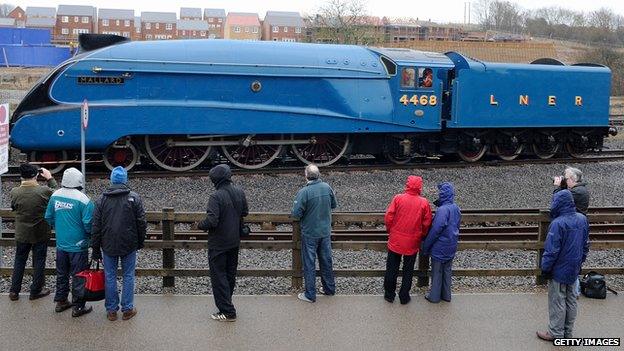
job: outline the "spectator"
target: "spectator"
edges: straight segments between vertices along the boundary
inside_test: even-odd
[[[44,273],[47,253],[47,246],[50,235],[50,227],[44,219],[44,215],[49,199],[57,185],[50,172],[44,168],[38,170],[36,166],[26,163],[20,165],[21,185],[10,190],[11,209],[15,212],[15,234],[16,246],[14,267],[9,295],[10,300],[15,301],[19,299],[24,272],[30,250],[32,251],[33,273],[33,278],[30,288],[30,301],[50,295],[50,290],[45,288],[45,277]],[[47,186],[40,186],[37,182],[38,173],[47,181]]]
[[[433,81],[433,76],[432,71],[430,68],[426,68],[423,73],[422,84],[421,82],[421,87],[429,88],[432,87]]]
[[[79,317],[92,311],[92,306],[87,308],[85,302],[78,299],[76,292],[76,282],[72,278],[72,303],[68,302],[70,277],[88,268],[89,264],[88,250],[93,208],[93,203],[81,190],[83,186],[83,174],[73,167],[64,171],[61,184],[62,188],[53,192],[47,207],[45,218],[51,226],[55,226],[56,236],[56,267],[57,273],[55,301],[56,305],[55,311],[60,313],[73,306],[72,317]]]
[[[446,182],[438,184],[439,198],[434,203],[438,208],[433,219],[432,225],[424,241],[423,245],[422,254],[431,256],[431,268],[432,274],[430,291],[425,297],[429,302],[438,303],[441,299],[448,302],[451,302],[452,280],[452,261],[456,253],[461,219],[461,212],[458,206],[454,202],[454,189],[451,183]]]
[[[227,322],[232,322],[236,320],[236,310],[232,302],[232,297],[235,286],[240,242],[240,237],[243,224],[243,217],[248,216],[248,205],[244,191],[238,187],[233,185],[231,179],[231,171],[228,165],[218,165],[210,170],[209,176],[217,191],[209,197],[206,219],[198,224],[198,228],[209,232],[208,241],[209,264],[213,294],[218,312],[211,315],[212,320]]]
[[[320,179],[320,171],[316,165],[310,164],[305,168],[306,186],[298,191],[292,209],[292,218],[300,220],[301,230],[301,246],[305,292],[298,294],[300,300],[312,303],[316,301],[316,259],[318,254],[322,286],[319,293],[330,296],[334,295],[336,290],[333,270],[331,242],[331,211],[336,208],[337,204],[334,192],[331,187]]]
[[[586,217],[576,211],[572,194],[568,189],[554,193],[550,213],[552,221],[549,227],[542,258],[541,268],[543,276],[549,279],[548,284],[548,293],[549,325],[548,331],[542,332],[538,330],[537,335],[541,339],[550,341],[556,338],[571,338],[573,334],[573,329],[577,311],[577,300],[575,295],[574,286],[578,274],[589,250],[589,225]]]
[[[564,189],[569,189],[573,196],[576,209],[579,213],[586,215],[588,210],[590,197],[587,187],[587,183],[582,182],[582,173],[578,168],[568,167],[564,171],[564,175],[555,177],[553,184],[557,187],[554,191],[555,193]]]
[[[134,287],[137,250],[143,248],[147,225],[141,197],[127,186],[128,176],[126,169],[119,166],[113,169],[110,177],[111,185],[96,202],[93,215],[92,232],[92,246],[93,250],[92,259],[97,260],[103,260],[105,279],[105,305],[108,321],[116,321],[120,303],[117,284],[117,270],[120,260],[122,269],[123,285],[121,303],[122,319],[127,320],[137,315],[137,310],[134,306]]]
[[[399,297],[401,304],[407,304],[411,301],[410,293],[416,256],[421,244],[421,239],[428,231],[432,221],[430,206],[427,200],[420,195],[422,191],[422,178],[411,175],[407,179],[404,193],[394,196],[385,214],[385,221],[386,229],[389,234],[388,245],[388,251],[384,281],[384,299],[390,303],[394,302],[398,273],[402,257],[403,259],[403,274]]]

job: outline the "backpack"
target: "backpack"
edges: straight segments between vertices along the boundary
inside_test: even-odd
[[[580,281],[580,285],[581,291],[583,295],[589,298],[601,299],[605,299],[607,291],[608,290],[617,295],[617,292],[607,287],[604,275],[601,274],[594,271],[590,271],[582,277]]]

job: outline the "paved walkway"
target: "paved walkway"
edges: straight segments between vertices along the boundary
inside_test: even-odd
[[[51,298],[32,302],[23,294],[19,302],[10,302],[5,294],[0,297],[0,350],[172,350],[176,351],[191,350],[430,350],[549,350],[554,346],[535,338],[535,330],[545,328],[547,317],[547,297],[541,294],[456,294],[452,303],[430,304],[417,295],[408,306],[401,306],[398,301],[391,305],[378,296],[349,296],[319,297],[314,305],[302,302],[291,296],[235,296],[235,304],[240,315],[236,323],[222,323],[211,321],[208,316],[214,309],[211,296],[159,296],[143,295],[135,297],[139,313],[133,320],[110,322],[106,320],[102,303],[96,303],[92,314],[79,318],[72,318],[69,311],[59,314],[54,313]],[[592,300],[581,297],[575,337],[624,337],[624,302],[610,294],[607,300]]]

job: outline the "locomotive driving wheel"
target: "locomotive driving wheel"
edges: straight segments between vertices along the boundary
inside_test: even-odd
[[[47,168],[51,174],[55,174],[61,171],[65,168],[66,164],[60,161],[67,161],[67,152],[63,150],[64,151],[34,151],[30,153],[30,161],[37,163],[42,167]]]
[[[541,143],[537,144],[535,143],[533,144],[532,145],[532,149],[535,155],[542,159],[549,159],[556,155],[556,154],[559,150],[560,146],[558,143],[553,144],[545,143]]]
[[[128,170],[132,169],[136,164],[139,158],[139,154],[136,148],[133,144],[130,143],[126,146],[116,146],[112,145],[108,147],[105,151],[103,155],[103,160],[106,167],[110,170],[118,166],[121,166]]]
[[[565,144],[566,151],[573,157],[576,158],[582,158],[586,155],[584,154],[588,151],[585,148],[574,142],[569,142]]]
[[[303,144],[297,144],[292,146],[293,152],[297,158],[306,164],[314,164],[318,166],[327,166],[333,164],[343,157],[347,150],[349,145],[349,135],[323,134],[320,135],[306,136],[295,136],[299,139],[304,138],[309,138],[309,143]]]
[[[155,135],[155,136],[145,136],[145,146],[151,160],[163,169],[178,172],[188,171],[200,165],[209,155],[211,151],[211,146],[188,146],[172,145],[172,143],[189,141],[185,136],[165,136]]]
[[[281,154],[283,149],[283,145],[277,143],[281,140],[281,136],[263,136],[257,137],[250,135],[249,136],[224,138],[223,141],[238,141],[239,145],[225,145],[220,147],[226,158],[233,164],[241,168],[248,169],[258,169],[267,166]],[[276,144],[258,144],[257,142],[270,141],[276,139]]]
[[[464,148],[457,152],[461,159],[467,162],[475,162],[481,159],[485,154],[487,150],[487,145],[481,145],[477,146],[475,145],[471,145],[465,148]]]
[[[504,144],[496,144],[493,151],[496,153],[499,158],[506,161],[510,161],[516,159],[522,152],[524,148],[523,144],[518,145]]]
[[[387,159],[393,163],[398,165],[402,165],[406,164],[410,162],[412,158],[412,148],[413,140],[407,139],[402,137],[388,136],[386,139],[384,146],[384,154]]]

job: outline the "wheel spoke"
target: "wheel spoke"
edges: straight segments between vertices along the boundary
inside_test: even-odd
[[[185,141],[188,139],[183,136],[145,136],[145,142],[146,148],[152,161],[162,168],[167,170],[176,171],[186,171],[194,168],[201,164],[209,155],[211,150],[211,146],[167,146],[167,140],[170,139],[174,141]]]

